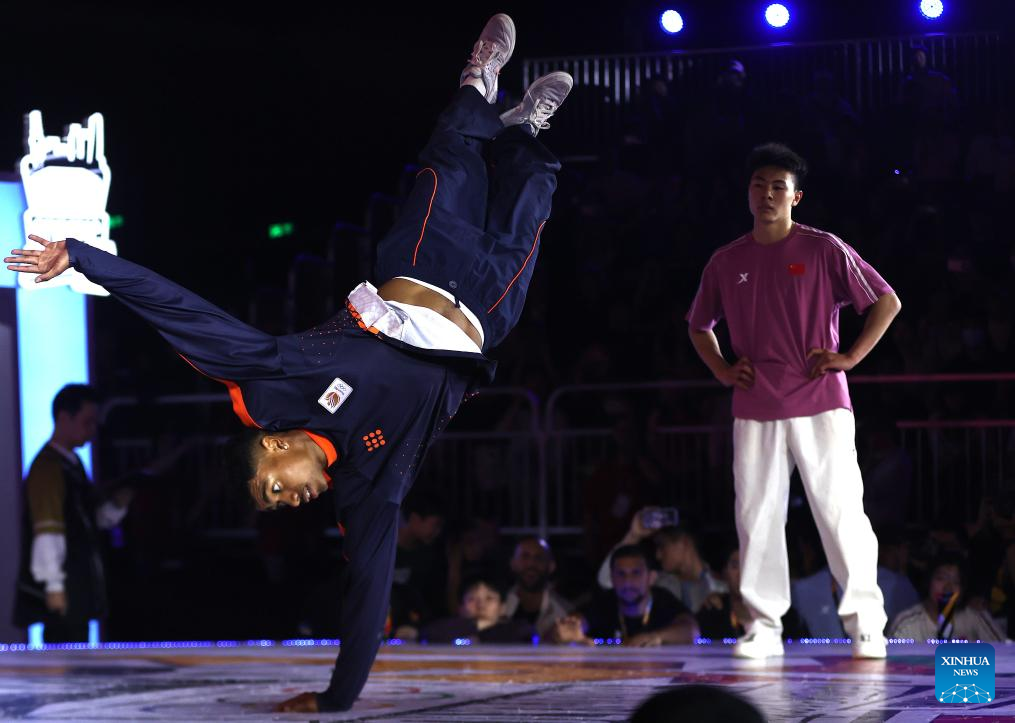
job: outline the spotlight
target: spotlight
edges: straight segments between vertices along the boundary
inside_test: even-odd
[[[659,20],[660,25],[665,32],[669,34],[676,34],[682,31],[684,24],[682,16],[676,10],[670,9],[662,13]]]
[[[765,18],[767,23],[771,26],[777,28],[781,28],[787,25],[790,18],[790,14],[788,9],[785,5],[776,3],[768,6],[765,11]]]
[[[942,15],[944,8],[942,0],[920,0],[919,7],[921,14],[928,19],[937,19]]]

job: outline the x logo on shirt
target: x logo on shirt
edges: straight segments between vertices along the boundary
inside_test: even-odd
[[[740,273],[739,275],[739,279],[737,283],[738,285],[743,284],[748,282],[748,278],[749,272],[745,273]]]

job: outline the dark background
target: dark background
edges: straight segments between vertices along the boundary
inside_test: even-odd
[[[691,0],[677,4],[685,19],[685,32],[667,38],[656,23],[664,4],[648,2],[584,3],[569,1],[548,3],[396,4],[371,3],[316,5],[286,2],[268,11],[237,3],[174,3],[118,8],[102,3],[17,3],[2,11],[7,38],[0,52],[0,165],[13,166],[23,153],[23,114],[38,107],[50,135],[98,110],[106,117],[106,153],[113,173],[108,212],[123,215],[126,224],[112,233],[123,255],[164,272],[223,304],[234,294],[228,275],[251,249],[287,259],[296,249],[320,243],[337,219],[359,220],[370,192],[393,189],[402,165],[413,160],[435,116],[456,86],[459,71],[485,18],[497,10],[512,13],[519,31],[515,59],[505,70],[502,87],[521,90],[521,58],[582,53],[713,47],[921,32],[995,29],[1013,16],[1004,2],[947,2],[945,20],[931,26],[920,19],[913,0],[790,3],[793,20],[787,29],[773,32],[760,21],[765,2]],[[285,220],[296,224],[296,234],[268,246],[267,225]]]

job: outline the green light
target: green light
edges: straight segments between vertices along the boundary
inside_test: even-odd
[[[120,213],[115,215],[111,215],[109,221],[109,226],[110,230],[111,230],[124,226],[124,217]]]
[[[269,238],[275,239],[293,235],[296,226],[291,222],[285,222],[283,223],[278,223],[269,225],[268,234]]]

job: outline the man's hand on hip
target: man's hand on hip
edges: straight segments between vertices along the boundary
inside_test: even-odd
[[[857,364],[847,355],[820,348],[812,348],[808,354],[807,359],[817,358],[811,369],[810,376],[814,380],[828,371],[849,371]]]
[[[716,378],[726,387],[735,386],[743,390],[749,389],[753,386],[755,379],[755,374],[753,365],[747,357],[742,357],[733,364],[716,374]]]

